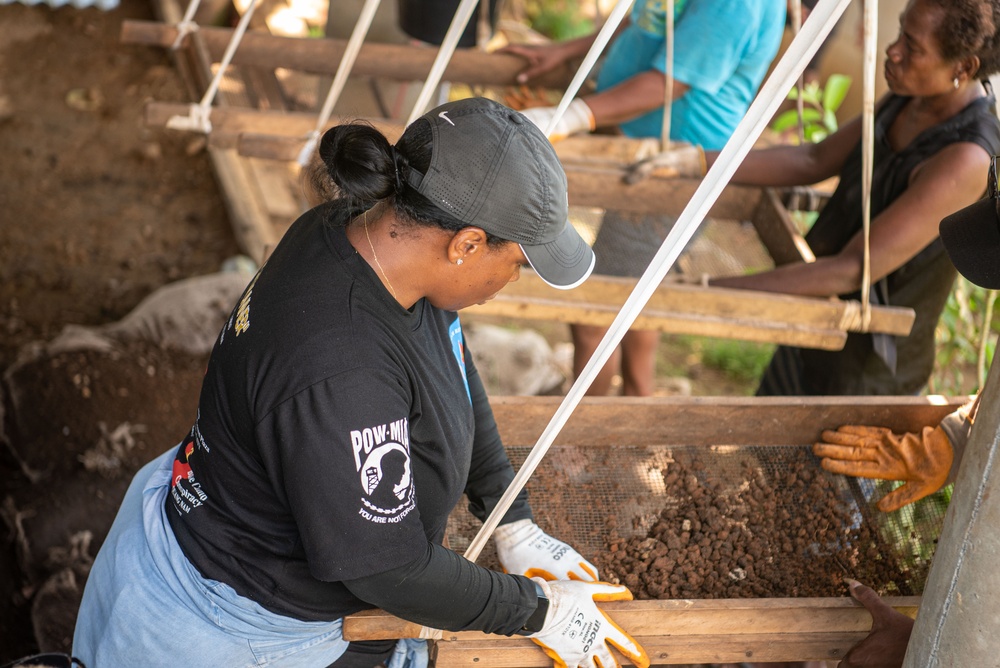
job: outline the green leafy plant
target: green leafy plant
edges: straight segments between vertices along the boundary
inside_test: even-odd
[[[852,82],[851,76],[833,73],[826,81],[825,85],[821,87],[818,82],[809,82],[802,88],[803,114],[802,112],[803,134],[806,141],[815,143],[821,141],[830,134],[836,131],[838,127],[836,112],[844,100]],[[785,132],[799,125],[798,109],[791,109],[780,114],[771,125],[773,131],[780,133]],[[798,100],[798,87],[789,92],[787,100]]]
[[[981,389],[995,352],[997,334],[1000,330],[1000,318],[995,309],[996,292],[983,289],[959,277],[942,313],[935,332],[936,346],[936,362],[934,371],[928,385],[928,391],[935,394],[956,395],[972,394]]]
[[[571,39],[592,33],[594,29],[594,22],[581,11],[579,3],[568,0],[535,0],[527,2],[525,6],[527,16],[531,25],[536,31],[557,42]]]
[[[663,376],[684,376],[689,374],[692,366],[703,365],[720,371],[736,385],[742,386],[745,394],[752,395],[775,349],[775,345],[738,340],[688,335],[669,336],[669,347],[675,353],[681,355],[682,361],[671,363],[663,354],[659,357],[657,365],[657,374]],[[661,353],[666,351],[668,346],[662,346]]]
[[[738,340],[720,339],[707,339],[702,351],[702,360],[704,364],[718,368],[726,373],[733,379],[748,382],[756,382],[762,375],[774,352],[774,345],[761,344]]]

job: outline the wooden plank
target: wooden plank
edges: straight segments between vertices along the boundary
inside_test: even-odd
[[[919,432],[924,426],[935,425],[946,415],[961,406],[968,397],[586,397],[573,413],[557,438],[557,444],[574,446],[641,445],[801,445],[816,442],[823,430],[846,424],[864,424],[887,427],[897,432]],[[530,446],[535,444],[562,401],[562,397],[492,397],[491,404],[504,443],[509,446]]]
[[[666,397],[662,398],[585,398],[561,433],[561,444],[575,445],[678,444],[800,444],[812,442],[823,428],[848,423],[884,425],[899,431],[915,431],[940,419],[966,401],[967,397],[827,397],[809,398]],[[836,659],[867,634],[872,621],[865,609],[848,597],[830,598],[630,601],[600,603],[600,607],[644,646],[655,664],[744,661],[788,661]],[[443,632],[434,645],[439,666],[550,666],[552,661],[528,640],[468,632]],[[533,444],[562,400],[558,397],[504,397],[491,400],[502,438],[508,446]],[[376,610],[345,618],[344,635],[349,641],[418,636],[421,627]],[[919,605],[919,597],[896,597],[883,600],[905,614],[914,616]]]
[[[241,135],[240,148],[242,155],[275,159],[294,159],[309,133],[315,129],[318,118],[315,114],[306,112],[291,112],[279,113],[269,109],[212,109],[213,132]],[[659,149],[657,140],[595,134],[582,134],[565,138],[553,145],[563,164],[583,164],[595,167],[623,168],[656,153]],[[188,105],[154,101],[147,104],[145,111],[145,124],[150,125],[165,125],[170,116],[187,114]],[[402,123],[388,119],[366,117],[365,121],[371,123],[392,142],[396,141],[405,129]],[[286,144],[281,155],[266,154],[267,149],[255,149],[253,145],[256,141],[278,142]],[[326,127],[357,120],[352,118],[331,116]],[[754,208],[747,206],[742,217],[748,220]]]
[[[658,289],[635,324],[636,328],[835,350],[843,347],[848,323],[848,304],[835,300],[805,298],[773,293],[687,286],[665,286]],[[635,280],[596,276],[574,291],[555,291],[527,272],[523,279],[505,289],[495,300],[472,310],[492,315],[607,326],[612,322],[635,285]],[[565,163],[571,204],[678,215],[701,181],[693,179],[651,177],[631,186],[623,182],[625,163],[619,168],[594,168],[574,162]],[[299,130],[303,139],[315,123],[312,115],[212,109],[214,147],[225,145],[224,139],[253,133],[265,142],[268,138],[261,129],[281,126],[286,131]],[[769,198],[772,206],[780,206],[773,191],[764,197],[762,189],[728,185],[710,213],[719,218],[746,219]],[[890,307],[874,307],[869,331],[908,335],[913,319],[913,310]],[[631,144],[598,137],[594,143],[608,164],[639,154],[620,148]],[[187,114],[187,105],[153,103],[147,106],[147,123],[165,123],[170,116]],[[585,155],[589,139],[578,138],[557,143],[557,153],[578,158]],[[394,141],[401,131],[401,125],[374,118],[371,122]],[[246,228],[258,238],[262,233],[255,222]]]
[[[690,637],[664,636],[645,639],[641,642],[654,666],[680,664],[767,662],[822,660],[839,661],[855,643],[865,638],[868,632],[848,633],[827,633],[810,634],[784,634],[776,635],[748,634],[741,636],[696,636]],[[504,643],[436,642],[436,666],[451,668],[465,666],[500,668],[547,668],[552,666],[552,660],[541,649],[529,640],[517,640]],[[619,654],[622,665],[634,665],[629,661]]]
[[[233,149],[219,149],[210,147],[209,151],[236,237],[240,240],[244,252],[260,264],[266,252],[276,244],[280,236],[273,223],[270,213],[264,205],[263,197],[259,191],[258,184],[245,159],[240,157]]]
[[[842,349],[853,305],[842,301],[745,290],[664,284],[651,296],[634,326],[641,329],[768,342],[828,349]],[[548,286],[533,273],[525,271],[519,280],[509,285],[490,302],[468,308],[467,312],[499,316],[549,320],[606,326],[610,324],[635,287],[636,279],[595,275],[573,291],[560,291]],[[914,317],[912,309],[875,306],[872,310],[870,331],[904,336],[909,333]]]
[[[259,195],[259,185],[254,174],[249,173],[247,164],[233,149],[222,149],[210,143],[209,152],[215,174],[220,183],[220,188],[235,235],[245,252],[259,262],[276,243],[279,237],[270,216]],[[189,37],[187,42],[174,53],[174,60],[193,98],[199,98],[212,78],[211,65],[212,58],[200,31]],[[183,11],[176,0],[158,0],[154,3],[156,13],[169,23],[177,23],[183,16]],[[176,104],[171,115],[187,115],[190,105]],[[229,101],[225,93],[221,92],[217,97],[218,109],[224,110]],[[173,45],[173,38],[165,46]]]
[[[624,183],[622,170],[594,168],[575,168],[571,163],[565,166],[571,204],[642,213],[679,216],[700,184],[700,179],[674,177],[664,178],[655,174],[632,185]],[[737,220],[749,220],[761,195],[761,188],[734,185],[729,184],[725,188],[709,211],[708,217]]]
[[[269,69],[280,67],[309,73],[334,75],[345,52],[347,41],[329,38],[309,39],[276,36],[262,32],[246,32],[233,56],[232,63]],[[350,74],[355,77],[371,77],[409,81],[425,81],[438,52],[437,48],[390,44],[364,43]],[[516,75],[524,68],[525,60],[510,54],[484,52],[474,48],[464,49],[456,49],[441,79],[449,82],[497,86],[516,86]],[[119,37],[123,43],[170,47],[178,33],[173,25],[152,21],[125,20]],[[218,62],[230,41],[233,29],[203,26],[197,32],[213,60]],[[532,85],[565,90],[577,69],[568,65],[539,77]]]
[[[760,343],[771,343],[826,350],[839,350],[843,348],[847,336],[844,330],[771,320],[754,315],[746,316],[726,317],[661,310],[647,306],[632,324],[634,328],[660,331],[668,333],[734,339]],[[527,297],[511,294],[501,294],[486,304],[470,307],[466,310],[479,314],[501,317],[539,320],[609,327],[621,309],[613,305]]]
[[[699,636],[746,635],[749,630],[762,635],[778,635],[792,633],[865,633],[871,628],[871,616],[862,606],[846,596],[838,598],[818,598],[726,599],[708,600],[686,599],[600,602],[599,607],[619,625],[638,639],[661,636]],[[381,610],[370,610],[345,618],[344,635],[347,640],[417,637],[423,626],[397,618]],[[514,639],[473,631],[441,631],[442,642],[468,641],[472,644],[507,643]],[[921,597],[903,597],[884,597],[885,602],[909,617],[915,617]]]
[[[631,186],[623,181],[626,164],[619,166],[590,166],[571,160],[563,164],[567,175],[571,204],[647,213],[661,213],[679,215],[701,182],[698,178],[665,178],[654,175]],[[266,112],[212,108],[211,115],[213,133],[222,132],[228,136],[250,133],[293,136],[298,138],[295,144],[284,147],[283,140],[270,138],[271,146],[283,146],[279,156],[287,158],[301,146],[307,134],[315,128],[315,116],[310,114]],[[728,184],[709,213],[711,217],[749,221],[761,197],[761,188]],[[187,116],[189,105],[154,102],[146,106],[146,124],[161,125],[174,115]],[[591,142],[592,137],[572,137],[555,144],[557,154],[571,153],[577,156],[584,154]],[[398,137],[402,127],[388,121],[377,119],[366,119],[378,128],[393,142]],[[594,145],[606,147],[614,140],[627,146],[621,150],[627,154],[635,142],[626,138],[599,138]],[[240,142],[240,151],[244,153],[249,142]],[[331,126],[346,119],[330,119]]]
[[[759,204],[751,220],[763,244],[764,244],[776,265],[780,265],[795,262],[815,262],[815,256],[805,239],[798,231],[781,201],[776,190],[772,188],[764,188]]]
[[[251,158],[246,158],[249,167],[259,187],[263,204],[273,220],[286,220],[290,223],[307,209],[306,203],[295,197],[292,187],[297,181],[290,164]]]
[[[601,603],[600,608],[642,645],[655,665],[695,662],[838,660],[852,646],[868,634],[872,622],[870,614],[852,599],[843,598],[693,600],[638,601]],[[512,638],[475,632],[445,632],[434,642],[438,666],[549,667],[552,661],[530,639]],[[346,640],[366,640],[414,637],[421,632],[421,626],[393,618],[380,610],[345,617],[344,636]],[[920,602],[919,597],[885,597],[885,602],[911,618],[915,616]]]

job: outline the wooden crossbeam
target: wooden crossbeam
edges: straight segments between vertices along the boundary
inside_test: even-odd
[[[841,659],[852,646],[867,636],[867,632],[841,633],[799,633],[789,632],[778,634],[713,635],[683,636],[657,636],[637,639],[646,651],[654,666],[682,664],[769,662],[828,660],[835,662]],[[478,668],[549,668],[553,661],[536,645],[529,640],[520,639],[503,643],[494,641],[477,642],[466,640],[453,642],[437,641],[435,645],[435,665],[449,668],[466,666]],[[619,655],[622,665],[633,665],[626,657]]]
[[[653,214],[679,215],[701,181],[697,179],[653,176],[633,185],[626,184],[622,179],[625,162],[631,155],[643,155],[646,144],[624,138],[572,137],[559,142],[555,146],[567,174],[571,204]],[[297,153],[308,133],[315,128],[315,115],[290,112],[272,112],[216,107],[211,110],[212,133],[211,144],[219,148],[237,147],[241,154],[246,153],[247,135],[256,136],[259,141],[270,141],[272,146],[284,151],[281,159],[288,159]],[[750,220],[761,198],[762,189],[754,187],[728,185],[710,211],[710,217],[738,220]],[[145,122],[149,125],[165,125],[169,117],[188,115],[189,105],[174,103],[152,102],[146,105]],[[366,119],[393,141],[403,132],[401,124],[379,119]],[[335,118],[330,121],[330,126],[353,119]],[[281,136],[294,137],[294,143],[285,143]],[[604,156],[597,160],[587,160],[588,154],[592,157]]]
[[[797,261],[810,262],[815,261],[815,256],[808,244],[791,219],[787,209],[783,206],[777,191],[772,188],[764,188],[757,208],[751,218],[760,239],[777,266]]]
[[[767,661],[838,660],[854,644],[866,636],[871,627],[871,616],[862,606],[849,598],[825,598],[628,601],[600,603],[599,607],[643,646],[654,663]],[[435,640],[437,665],[523,668],[551,666],[551,660],[530,639],[512,638],[468,631],[456,632],[443,631],[441,639]],[[344,637],[348,640],[372,640],[419,636],[420,626],[376,610],[348,616],[344,623]],[[914,618],[920,603],[920,597],[885,597],[885,602],[904,614]]]
[[[239,149],[241,155],[276,160],[294,160],[309,133],[316,128],[317,116],[312,112],[270,111],[229,107],[223,109],[215,108],[211,110],[213,132],[221,135],[216,145]],[[608,168],[621,168],[656,154],[660,149],[658,140],[620,136],[586,134],[568,137],[553,145],[562,163]],[[186,114],[190,106],[174,102],[153,102],[146,104],[144,122],[151,126],[163,126],[173,116]],[[390,142],[395,142],[403,134],[404,124],[398,121],[376,118],[366,118],[361,120],[372,125],[386,136]],[[328,121],[326,128],[360,119],[333,115]],[[660,172],[661,178],[675,176],[669,172]],[[255,142],[267,140],[272,144],[259,146]]]
[[[651,329],[678,334],[689,334],[835,350],[842,348],[846,339],[849,303],[838,300],[802,297],[766,292],[665,284],[656,290],[633,325],[636,329]],[[636,279],[595,275],[575,290],[559,291],[547,285],[532,272],[524,271],[520,279],[506,287],[491,301],[468,308],[467,312],[497,316],[567,322],[601,326],[609,326],[636,285]],[[871,330],[905,336],[913,325],[914,313],[908,308],[877,306],[872,308]]]
[[[585,397],[558,435],[557,445],[584,447],[632,445],[678,446],[751,445],[798,445],[817,442],[823,429],[833,429],[846,424],[863,424],[886,427],[896,432],[920,432],[924,426],[937,424],[942,418],[962,405],[969,397],[705,397]],[[562,401],[562,397],[492,397],[490,402],[504,443],[509,446],[531,446],[535,444]]]
[[[347,41],[332,38],[310,39],[277,36],[262,32],[246,32],[233,56],[231,63],[268,69],[283,68],[309,73],[334,75],[346,50]],[[367,43],[362,46],[351,72],[353,77],[370,77],[410,81],[425,81],[438,52],[436,48],[391,44]],[[456,49],[443,75],[443,81],[492,86],[516,86],[516,75],[526,66],[523,58],[509,54],[483,52],[477,49]],[[170,47],[177,36],[177,30],[173,25],[152,21],[125,20],[119,37],[123,43]],[[233,34],[232,28],[199,27],[198,34],[213,61],[219,62]],[[537,78],[532,85],[564,90],[577,70],[567,65]]]

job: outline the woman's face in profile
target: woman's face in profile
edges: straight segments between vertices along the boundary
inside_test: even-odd
[[[900,28],[898,38],[886,48],[885,78],[889,88],[894,94],[918,97],[923,97],[942,94],[954,89],[955,63],[943,59],[936,31],[946,10],[925,0],[911,0],[900,17]]]
[[[455,311],[491,300],[509,283],[518,280],[522,266],[527,266],[527,259],[519,244],[511,241],[501,245],[491,247],[485,244],[479,246],[475,253],[465,257],[461,266],[449,268],[448,277],[443,286],[426,297],[435,307]]]

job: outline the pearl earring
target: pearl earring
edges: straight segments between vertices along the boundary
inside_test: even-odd
[[[960,85],[960,81],[958,77],[953,78],[953,84],[955,89],[958,89]]]
[[[456,260],[456,265],[462,265],[464,262],[465,261],[461,258],[460,258]]]

